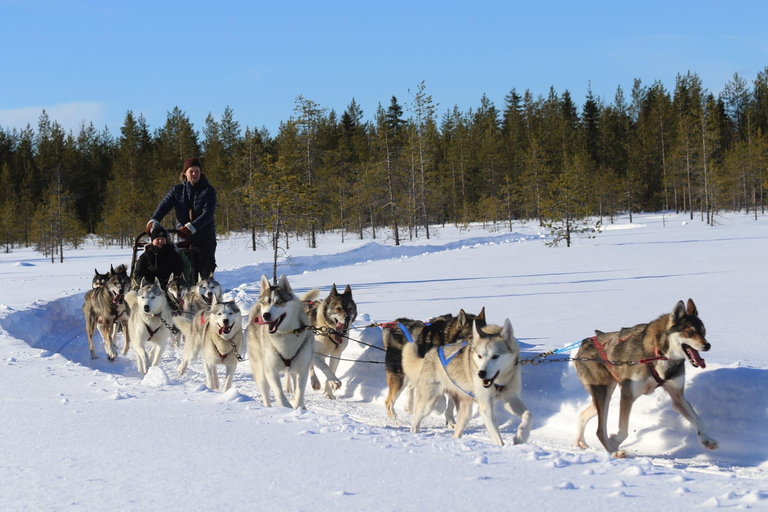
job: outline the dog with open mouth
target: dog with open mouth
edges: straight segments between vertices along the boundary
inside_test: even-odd
[[[214,296],[218,302],[222,302],[222,289],[220,284],[214,277],[213,271],[207,277],[203,278],[203,276],[198,274],[198,283],[190,287],[186,300],[186,311],[193,314],[199,311],[210,309]]]
[[[434,410],[439,399],[447,392],[459,408],[454,429],[454,438],[461,438],[472,415],[473,402],[477,402],[479,411],[492,441],[499,446],[504,445],[495,411],[496,402],[501,401],[507,410],[521,418],[521,422],[513,439],[514,444],[524,443],[528,439],[532,424],[532,416],[521,399],[521,367],[518,363],[520,351],[510,322],[507,318],[502,326],[490,325],[479,327],[477,321],[473,322],[471,341],[433,347],[426,353],[421,370],[414,386],[415,400],[410,432],[418,433],[423,419]]]
[[[219,301],[214,294],[210,309],[199,310],[191,320],[184,315],[173,316],[174,323],[183,332],[185,341],[183,357],[177,371],[180,376],[184,374],[190,362],[196,359],[201,352],[206,379],[206,386],[212,390],[220,390],[225,393],[231,386],[238,362],[238,357],[242,357],[243,339],[243,330],[241,310],[234,301]],[[224,365],[226,369],[226,376],[222,388],[218,374],[218,365]]]
[[[96,286],[96,275],[93,280],[92,289],[86,292],[82,309],[86,324],[86,331],[90,352],[91,359],[98,359],[93,343],[93,336],[96,330],[101,334],[107,356],[109,361],[114,361],[117,356],[116,342],[118,329],[118,325],[122,325],[125,343],[124,355],[130,344],[130,337],[127,327],[130,311],[124,300],[125,294],[130,290],[130,282],[125,265],[120,265],[115,269],[112,265],[103,285]]]
[[[324,393],[328,399],[335,399],[333,392],[341,387],[341,382],[336,375],[342,353],[347,347],[349,340],[348,334],[350,327],[357,317],[357,307],[352,295],[351,287],[347,285],[343,292],[339,293],[334,282],[328,296],[322,300],[316,300],[320,292],[318,289],[311,290],[301,297],[312,326],[316,328],[314,336],[314,356],[313,363],[310,367],[310,381],[313,389],[318,390],[322,388],[315,372],[315,367],[321,370],[326,378]],[[289,385],[291,381],[286,381],[286,389],[290,390]]]
[[[274,391],[278,403],[284,407],[305,408],[304,397],[314,353],[314,340],[309,319],[302,302],[294,293],[285,275],[281,275],[276,284],[272,285],[266,276],[261,277],[259,298],[250,310],[247,339],[249,358],[254,378],[262,397],[262,402],[267,408],[271,406],[270,392]],[[288,401],[280,381],[280,373],[293,380],[294,388],[292,402]]]
[[[627,456],[626,452],[618,448],[628,435],[629,417],[633,403],[640,395],[653,393],[660,386],[670,395],[674,408],[695,427],[700,442],[706,449],[715,450],[718,446],[717,442],[708,435],[701,420],[684,396],[686,360],[695,368],[705,368],[706,364],[699,352],[709,350],[711,346],[706,339],[706,330],[693,301],[688,299],[687,305],[679,301],[671,313],[662,315],[650,323],[605,333],[597,330],[594,337],[583,340],[576,356],[575,365],[580,380],[591,396],[591,404],[579,414],[576,444],[583,449],[588,447],[584,435],[586,425],[593,417],[598,416],[597,437],[605,448],[613,457],[622,458]],[[617,385],[621,388],[619,431],[610,437],[607,432],[607,418],[611,396]]]
[[[149,367],[158,365],[165,350],[171,331],[172,321],[171,312],[159,280],[155,278],[154,282],[147,282],[143,278],[138,289],[129,291],[125,297],[125,302],[129,305],[130,313],[127,332],[130,334],[131,346],[136,355],[138,371],[142,374],[147,374]]]

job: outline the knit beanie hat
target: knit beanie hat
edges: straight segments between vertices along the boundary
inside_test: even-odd
[[[188,168],[195,166],[201,169],[202,169],[202,167],[198,159],[194,157],[189,157],[191,158],[186,159],[183,165],[183,169],[182,173],[186,172]]]
[[[162,237],[166,238],[167,242],[169,238],[169,234],[167,230],[163,227],[158,225],[158,226],[153,229],[150,234],[151,240],[154,240],[153,241],[157,238]]]

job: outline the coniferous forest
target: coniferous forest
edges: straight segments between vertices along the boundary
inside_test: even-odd
[[[128,245],[143,229],[162,196],[179,180],[182,162],[189,156],[200,156],[205,174],[218,191],[217,232],[248,231],[255,246],[261,233],[293,242],[299,237],[312,246],[325,230],[340,230],[347,237],[369,236],[394,242],[429,235],[430,225],[481,222],[492,230],[518,219],[535,219],[543,226],[568,226],[569,233],[598,220],[607,224],[619,213],[666,210],[682,212],[714,225],[719,211],[740,211],[752,215],[764,214],[764,192],[768,179],[768,71],[767,67],[750,82],[736,73],[717,96],[707,90],[696,73],[679,74],[671,91],[658,81],[647,85],[636,79],[630,92],[618,88],[613,98],[595,97],[590,90],[582,100],[552,87],[545,96],[511,89],[500,108],[484,96],[469,110],[442,107],[431,97],[424,82],[409,90],[407,97],[387,99],[365,118],[354,98],[340,114],[300,95],[275,134],[242,125],[230,107],[217,120],[210,114],[199,132],[179,107],[168,112],[164,125],[150,128],[143,116],[127,112],[118,134],[88,124],[67,133],[43,111],[36,127],[0,130],[0,241],[6,251],[29,245],[48,255],[63,255],[64,247],[77,247],[90,232],[108,244]]]

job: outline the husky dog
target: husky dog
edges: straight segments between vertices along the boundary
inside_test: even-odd
[[[473,320],[481,327],[486,325],[484,307],[477,316],[465,313],[462,308],[456,318],[451,314],[442,315],[431,319],[428,323],[404,318],[396,320],[398,326],[384,327],[382,331],[383,342],[386,352],[385,357],[386,365],[385,369],[388,388],[388,395],[385,402],[387,412],[391,420],[396,420],[395,403],[408,383],[408,400],[406,410],[410,410],[413,402],[412,386],[415,382],[421,367],[421,360],[432,347],[454,343],[471,337]],[[420,359],[409,366],[415,368],[410,373],[404,369],[404,356],[406,349],[413,359]],[[452,406],[446,409],[446,420],[453,424]],[[408,335],[413,342],[409,342]]]
[[[217,370],[217,365],[222,364],[226,366],[226,376],[222,392],[227,391],[231,386],[233,378],[238,362],[238,357],[242,351],[243,341],[242,320],[241,311],[234,301],[224,302],[219,302],[214,294],[210,310],[199,310],[192,320],[183,316],[174,316],[174,322],[184,334],[185,341],[183,358],[178,368],[178,374],[183,376],[189,362],[197,358],[201,351],[206,377],[206,386],[213,391],[221,388]]]
[[[705,448],[713,450],[718,447],[717,442],[708,436],[701,420],[684,396],[686,358],[694,368],[705,368],[706,364],[698,351],[709,351],[710,343],[705,339],[706,331],[693,301],[689,298],[686,306],[681,300],[677,303],[671,314],[665,314],[648,324],[641,324],[615,332],[604,333],[596,330],[596,337],[584,339],[578,351],[575,366],[580,380],[591,396],[593,402],[579,414],[576,444],[584,449],[588,447],[584,437],[585,426],[594,416],[598,416],[597,437],[612,457],[622,458],[627,456],[626,452],[618,448],[628,435],[628,422],[633,403],[640,395],[649,394],[659,387],[664,388],[671,397],[674,408],[696,428],[699,440]],[[618,383],[621,389],[619,432],[611,437],[607,433],[607,420],[610,398]],[[634,365],[613,365],[610,361],[629,361],[642,363]],[[601,359],[607,363],[589,361],[579,361],[578,358]]]
[[[222,302],[222,290],[220,284],[213,277],[212,271],[207,278],[204,278],[198,273],[198,283],[192,286],[191,285],[187,298],[189,312],[195,313],[200,310],[209,309],[211,305],[213,297],[216,297],[217,301]]]
[[[126,326],[129,313],[123,299],[130,288],[130,281],[127,275],[125,265],[119,265],[116,269],[111,266],[109,276],[103,286],[93,288],[86,293],[82,310],[84,314],[91,359],[98,359],[93,343],[93,334],[98,328],[103,340],[108,359],[112,362],[117,357],[116,342],[118,322]],[[125,327],[126,347],[130,339]]]
[[[110,276],[110,272],[103,274],[99,273],[97,269],[94,269],[94,275],[92,281],[92,287],[93,289],[101,287],[105,285]]]
[[[174,315],[185,313],[189,313],[188,305],[190,301],[185,301],[185,297],[190,289],[185,278],[181,275],[177,276],[171,275],[167,283],[165,290],[166,299],[171,310]],[[171,339],[174,347],[178,347],[183,332],[179,330],[178,332],[172,334]]]
[[[314,355],[314,363],[310,368],[310,378],[313,389],[320,390],[320,384],[315,372],[315,365],[326,375],[325,396],[330,399],[336,399],[332,391],[340,388],[341,383],[336,376],[340,356],[348,344],[348,329],[357,317],[357,306],[352,297],[351,287],[347,285],[343,293],[339,294],[334,282],[329,295],[320,302],[315,300],[320,291],[315,289],[308,292],[301,298],[313,327],[322,329],[327,332],[315,332]],[[326,365],[325,358],[331,356]],[[327,331],[334,331],[333,334]]]
[[[248,344],[248,352],[254,378],[262,397],[263,405],[270,407],[270,390],[274,390],[278,403],[285,407],[304,408],[304,394],[313,357],[313,336],[308,327],[310,323],[301,300],[295,296],[285,275],[281,275],[276,286],[272,286],[266,276],[261,277],[259,298],[249,313]],[[281,371],[297,380],[292,404],[288,402],[280,382]]]
[[[171,332],[172,315],[159,281],[156,277],[154,282],[148,284],[143,278],[138,290],[132,290],[126,294],[125,299],[131,310],[128,325],[128,330],[132,342],[131,345],[137,357],[137,365],[140,373],[146,374],[150,366],[156,366],[159,362],[166,347],[169,336]],[[148,356],[145,347],[145,343],[150,343],[151,348]]]
[[[417,434],[421,420],[432,411],[437,401],[444,393],[448,393],[458,405],[458,415],[454,433],[455,438],[461,437],[468,422],[471,418],[473,401],[477,401],[480,414],[493,441],[498,445],[503,445],[494,408],[495,401],[502,400],[507,409],[521,418],[521,423],[514,438],[514,444],[527,442],[531,427],[532,416],[520,398],[521,380],[519,361],[519,350],[510,321],[506,319],[502,327],[489,325],[481,329],[474,322],[472,337],[468,344],[460,343],[433,348],[426,354],[415,388],[415,403],[411,431]]]

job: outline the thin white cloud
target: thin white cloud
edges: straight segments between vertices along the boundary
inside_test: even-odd
[[[106,107],[102,103],[92,102],[74,102],[47,106],[24,107],[16,109],[0,110],[0,127],[7,129],[23,129],[29,124],[35,131],[40,117],[44,109],[51,121],[57,121],[67,133],[71,130],[77,133],[82,123],[88,124],[92,122],[97,129],[101,129],[107,122]]]

